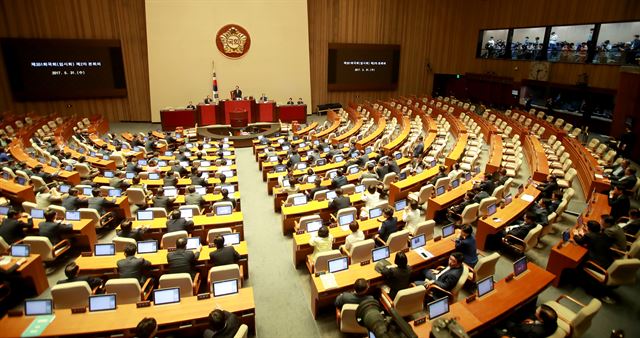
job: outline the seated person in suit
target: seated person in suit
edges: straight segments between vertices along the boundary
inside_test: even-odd
[[[395,157],[390,157],[390,158],[387,163],[387,164],[389,171],[389,172],[393,172],[397,174],[398,176],[400,173],[400,169],[395,159]]]
[[[293,99],[290,97],[287,102],[287,105],[293,105],[294,103]]]
[[[448,208],[447,213],[448,213],[447,217],[448,217],[450,221],[452,215],[456,215],[460,216],[464,210],[466,206],[471,204],[475,202],[473,202],[474,194],[472,190],[466,192],[463,198],[463,201],[456,205],[454,205]]]
[[[126,190],[130,185],[128,181],[125,176],[125,172],[123,171],[119,171],[119,170],[114,173],[114,177],[110,178],[109,181],[109,186],[118,189]]]
[[[158,327],[157,322],[154,318],[150,317],[145,317],[138,323],[135,332],[135,336],[139,338],[155,338],[158,331]]]
[[[241,257],[240,256],[233,246],[224,246],[224,238],[221,236],[217,236],[214,240],[214,244],[217,250],[210,252],[209,256],[212,266],[218,266],[231,264],[238,263]]]
[[[154,196],[152,200],[153,204],[153,207],[163,208],[168,211],[172,210],[174,207],[175,197],[172,197],[164,196],[164,189],[161,187],[159,187],[157,192]]]
[[[551,213],[556,211],[560,204],[562,202],[563,194],[560,190],[557,190],[552,193],[552,197],[547,206],[547,210],[548,214],[552,214]]]
[[[209,318],[209,327],[204,331],[203,338],[232,338],[235,336],[241,325],[240,321],[236,315],[230,312],[220,309],[216,309],[210,313]]]
[[[302,98],[300,97],[297,102],[298,105],[303,105],[304,103]]]
[[[625,170],[625,173],[623,177],[617,180],[611,180],[611,185],[615,187],[619,187],[623,190],[632,190],[635,185],[637,181],[636,173],[636,169],[630,167]]]
[[[221,191],[222,198],[219,200],[222,202],[231,202],[233,206],[233,208],[235,211],[237,207],[237,203],[234,197],[229,197],[229,192],[226,188],[222,188]]]
[[[168,170],[170,171],[167,171],[163,179],[163,184],[164,186],[168,186],[175,187],[176,186],[178,182],[178,178],[176,177],[174,171],[172,170]]]
[[[168,269],[167,273],[189,273],[193,279],[197,271],[195,268],[200,251],[196,251],[186,250],[187,242],[187,238],[179,238],[176,242],[176,251],[168,252],[167,255]]]
[[[203,101],[206,104],[211,104],[213,101],[210,96],[211,95],[207,95]]]
[[[447,167],[443,166],[440,166],[439,169],[438,173],[436,175],[429,183],[435,186],[435,185],[438,180],[438,179],[443,178],[448,176],[446,172]]]
[[[515,322],[507,321],[505,328],[497,332],[496,335],[502,338],[509,337],[545,338],[551,336],[556,331],[558,326],[557,323],[558,316],[555,310],[549,306],[543,304],[538,307],[533,318],[528,318],[522,321]]]
[[[603,175],[611,179],[612,181],[621,179],[625,174],[626,170],[630,165],[630,161],[626,159],[616,166],[605,166],[605,168],[610,169],[612,169],[612,173]]]
[[[196,108],[192,101],[189,101],[188,106],[187,104],[186,109],[188,109],[195,110]]]
[[[128,219],[123,221],[117,234],[118,237],[131,238],[137,241],[142,241],[144,233],[150,228],[148,227],[138,227],[134,229],[132,227],[132,221]]]
[[[386,207],[383,211],[383,215],[385,218],[380,227],[377,235],[380,239],[386,243],[390,235],[398,230],[397,225],[397,218],[393,216],[395,212],[390,207]]]
[[[372,163],[368,163],[366,169],[367,167],[367,171],[366,171],[361,174],[361,180],[363,180],[367,178],[372,178],[378,180],[380,179],[376,173],[374,169],[375,169],[375,165]]]
[[[45,218],[45,222],[40,222],[38,226],[39,228],[39,236],[43,236],[48,238],[50,240],[51,244],[56,245],[61,239],[61,234],[70,232],[74,229],[72,224],[64,224],[61,222],[55,222],[56,215],[56,211],[52,210],[47,210],[44,214]]]
[[[294,166],[302,161],[301,157],[297,150],[293,149],[290,153],[288,158],[287,167],[292,168],[294,168]]]
[[[196,167],[192,167],[191,170],[191,176],[190,174],[191,184],[193,185],[206,187],[207,183],[206,179],[202,178],[202,172],[197,169]]]
[[[341,188],[339,188],[335,190],[336,194],[336,196],[329,204],[329,209],[330,209],[334,212],[336,212],[342,209],[347,208],[351,206],[350,198],[348,196],[344,196]]]
[[[491,197],[491,195],[487,192],[489,191],[484,190],[478,185],[479,186],[474,186],[472,189],[474,196],[472,200],[472,203],[480,203],[484,198]]]
[[[635,236],[640,228],[640,210],[636,209],[631,209],[629,212],[629,216],[627,221],[624,223],[620,224],[620,225],[625,233],[628,234]]]
[[[49,189],[47,186],[42,186],[36,190],[36,202],[37,208],[42,209],[46,209],[52,204],[59,205],[62,201],[62,195],[58,192],[56,188]]]
[[[192,185],[187,187],[187,194],[185,197],[185,205],[193,205],[198,206],[200,210],[204,207],[205,201],[203,197],[203,196],[196,192],[196,187]]]
[[[88,207],[96,210],[101,216],[107,213],[107,208],[112,208],[116,206],[116,197],[109,198],[101,197],[99,189],[92,189],[93,197],[88,198]]]
[[[14,209],[10,209],[7,214],[5,218],[0,225],[0,236],[10,245],[14,243],[19,240],[23,239],[26,235],[25,231],[33,228],[33,220],[29,217],[27,222],[20,221],[20,213]]]
[[[348,180],[344,175],[344,173],[342,169],[338,169],[337,171],[337,175],[331,180],[331,186],[330,184],[331,189],[335,189],[339,188],[344,185],[348,184]]]
[[[415,284],[424,284],[427,288],[432,284],[446,291],[452,291],[457,284],[463,271],[463,267],[462,266],[464,258],[463,254],[460,252],[455,252],[450,255],[447,267],[440,271],[432,269],[427,269],[422,272],[426,280],[423,282],[418,280]],[[438,290],[433,290],[430,295],[433,299],[437,299],[446,296],[446,294]]]
[[[316,185],[312,189],[305,191],[306,196],[307,194],[308,199],[313,199],[316,192],[324,190],[327,190],[327,187],[325,187],[321,186],[322,181],[319,178],[315,180],[314,185]]]
[[[341,293],[336,299],[334,303],[337,309],[341,309],[343,305],[348,304],[359,304],[366,300],[373,299],[375,298],[372,296],[367,294],[369,287],[369,283],[366,279],[362,278],[358,278],[354,284],[354,291],[346,292]]]
[[[136,245],[132,244],[126,244],[124,251],[125,258],[118,260],[117,265],[119,276],[121,278],[135,278],[139,281],[140,285],[143,285],[145,281],[145,275],[147,271],[151,268],[151,263],[143,258],[139,258],[135,257],[137,249]]]
[[[586,223],[587,231],[574,229],[574,240],[581,245],[587,247],[589,259],[594,261],[599,265],[605,269],[609,267],[613,261],[613,257],[610,248],[613,244],[613,241],[601,231],[601,226],[597,221],[591,220]]]
[[[170,162],[169,160],[170,170],[171,170],[179,174],[182,178],[187,177],[187,176],[189,173],[189,171],[184,167],[180,165],[177,161],[173,160],[171,160]]]
[[[242,95],[242,89],[241,91],[238,85],[236,85],[235,90],[232,91],[232,99],[237,100],[241,100],[243,96]]]
[[[309,245],[315,249],[311,255],[311,261],[314,262],[317,257],[319,253],[328,251],[332,250],[333,238],[329,231],[329,228],[325,226],[322,226],[315,235],[312,235],[309,241]]]
[[[82,276],[78,276],[79,266],[74,262],[70,262],[72,263],[67,264],[64,271],[66,278],[58,281],[57,284],[61,284],[82,281],[84,281],[88,283],[91,289],[94,289],[103,285],[103,279],[96,277]]]
[[[394,265],[390,265],[384,266],[381,270],[381,275],[382,275],[386,286],[388,286],[389,290],[388,294],[393,301],[398,291],[410,287],[412,270],[408,265],[408,261],[405,253],[401,251],[396,253],[394,261]]]
[[[613,247],[619,250],[626,252],[627,247],[627,243],[625,234],[622,228],[618,226],[615,222],[614,218],[607,215],[602,215],[603,232],[611,241]]]
[[[259,102],[267,102],[268,100],[268,98],[265,93],[262,93],[262,94],[259,100],[261,101]]]
[[[476,241],[473,235],[473,229],[470,224],[466,224],[462,226],[460,235],[455,241],[456,251],[462,253],[464,258],[463,259],[464,263],[473,268],[478,261],[478,258],[476,246]]]
[[[557,183],[557,178],[553,175],[549,175],[547,178],[547,182],[538,184],[536,186],[537,189],[541,191],[539,198],[544,198],[549,199],[552,197],[552,193],[557,190],[558,190],[559,187]]]
[[[181,212],[178,210],[174,210],[171,214],[169,219],[167,220],[166,225],[167,229],[167,233],[178,231],[182,231],[184,230],[188,232],[188,233],[192,231],[194,226],[194,222],[181,217]]]
[[[494,191],[496,186],[494,182],[491,174],[485,173],[485,175],[483,181],[478,184],[479,190],[484,191],[489,195],[493,194],[493,190]]]
[[[530,211],[532,213],[536,216],[536,223],[546,226],[548,225],[548,210],[549,200],[547,199],[540,199],[539,201],[531,206]]]
[[[536,227],[536,215],[530,212],[527,212],[524,218],[524,222],[520,224],[516,224],[509,226],[499,234],[503,237],[507,235],[511,235],[520,239],[523,241],[530,231]]]
[[[65,197],[62,202],[62,206],[68,211],[75,211],[82,207],[87,205],[88,198],[83,196],[79,196],[79,191],[76,187],[69,188],[68,196]]]
[[[628,215],[630,208],[630,201],[627,192],[619,186],[614,186],[613,190],[609,192],[608,203],[611,208],[610,215],[614,220],[618,220],[621,217]]]

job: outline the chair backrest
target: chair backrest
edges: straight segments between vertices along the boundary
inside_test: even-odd
[[[165,208],[157,207],[151,207],[146,209],[148,211],[152,211],[154,219],[155,218],[167,218],[167,212]]]
[[[368,187],[372,185],[375,186],[379,184],[380,182],[380,181],[374,178],[364,178],[366,179],[362,179],[361,183],[368,189]]]
[[[482,199],[479,204],[479,209],[478,213],[480,218],[481,217],[486,216],[488,213],[488,207],[492,204],[496,204],[497,202],[497,198],[493,197],[488,197],[483,199]]]
[[[208,282],[211,294],[213,291],[212,286],[213,288],[212,282],[233,279],[237,279],[239,284],[237,288],[241,288],[242,279],[240,273],[240,268],[238,264],[227,264],[229,265],[215,266],[209,269],[208,278]]]
[[[636,239],[632,244],[628,252],[628,257],[631,258],[636,258],[640,259],[640,239]],[[2,238],[0,236],[0,243],[2,242]]]
[[[537,245],[539,236],[540,236],[543,227],[539,224],[537,224],[535,228],[529,231],[527,235],[524,239],[525,246],[524,251],[525,252],[526,252],[533,248]]]
[[[335,258],[339,258],[343,256],[339,250],[331,250],[329,251],[321,252],[317,254],[314,263],[314,272],[325,271],[329,270],[328,269],[328,261]]]
[[[128,198],[130,204],[141,205],[145,205],[146,203],[146,197],[144,192],[143,189],[139,188],[129,188],[126,190],[126,194]]]
[[[396,252],[404,249],[408,247],[408,239],[410,235],[410,230],[400,230],[402,231],[397,231],[391,234],[387,240],[387,244],[389,247],[390,252]]]
[[[495,252],[487,256],[480,257],[474,269],[475,275],[474,277],[476,281],[482,280],[484,278],[495,274],[495,268],[498,261],[501,257],[499,253]]]
[[[172,248],[176,246],[176,241],[180,238],[186,238],[188,237],[188,233],[185,229],[180,231],[176,231],[168,233],[163,235],[161,241],[161,246],[163,249]]]
[[[96,228],[100,228],[100,216],[97,210],[96,210],[92,208],[79,208],[78,210],[80,213],[81,219],[90,219]]]
[[[88,299],[92,292],[92,291],[89,285],[86,281],[80,281],[76,282],[72,282],[54,285],[51,289],[51,294],[55,309],[66,309],[84,307],[88,307]]]
[[[340,331],[344,333],[367,334],[368,330],[364,327],[359,324],[356,319],[356,311],[358,307],[358,304],[343,304],[340,314]]]
[[[305,196],[303,193],[292,193],[294,194],[289,194],[287,198],[285,203],[291,205],[293,205],[294,200],[296,197]]]
[[[494,197],[499,200],[503,198],[504,194],[504,185],[501,185],[497,187],[493,190],[492,197]]]
[[[31,210],[33,209],[37,209],[37,204],[32,202],[27,201],[23,201],[22,204],[23,209],[26,213],[30,214]]]
[[[418,204],[422,204],[428,201],[432,194],[435,187],[431,184],[424,185],[426,186],[421,187],[419,192],[418,199]]]
[[[4,254],[4,253],[9,251],[10,247],[10,245],[6,242],[2,236],[0,236],[0,254]]]
[[[44,262],[49,262],[54,260],[55,258],[53,251],[53,246],[48,237],[40,236],[26,236],[23,241],[24,244],[30,245],[30,252],[33,254],[39,254]]]
[[[463,270],[461,275],[456,285],[451,291],[452,297],[453,297],[452,301],[457,303],[459,293],[468,277],[469,271],[468,267],[464,264],[462,266]]]
[[[247,338],[248,336],[248,326],[245,324],[241,324],[238,330],[234,336],[233,338]]]
[[[462,220],[462,224],[470,224],[476,221],[478,217],[479,205],[478,203],[473,203],[466,206],[465,207],[462,212],[461,216]]]
[[[612,264],[607,270],[609,277],[607,281],[607,286],[632,285],[636,283],[637,277],[637,272],[640,268],[640,259],[632,258],[626,258],[624,259],[619,259],[615,260]]]
[[[199,206],[195,205],[183,205],[179,207],[179,210],[191,210],[193,216],[201,215]],[[220,202],[217,202],[212,205],[214,212],[215,212],[217,206],[230,206],[233,212],[233,206],[232,202],[228,201],[224,201]]]
[[[354,220],[358,219],[357,218],[357,209],[354,207],[349,207],[347,208],[339,209],[336,215],[336,219],[339,221],[342,216],[345,216],[350,214],[352,215]]]
[[[387,173],[384,177],[382,182],[386,189],[387,188],[388,188],[390,184],[394,181],[397,176],[398,175],[394,172],[390,172],[392,173]]]
[[[342,190],[344,195],[350,195],[355,193],[355,185],[353,184],[346,184],[341,187]]]
[[[141,288],[139,282],[136,278],[117,278],[113,279],[109,279],[105,284],[105,293],[116,293],[116,301],[118,305],[136,303],[142,300],[141,293]]]
[[[189,273],[174,273],[172,274],[165,274],[160,277],[159,282],[159,288],[163,288],[180,287],[180,298],[193,296],[193,281]]]
[[[416,226],[413,234],[410,235],[414,236],[418,236],[422,234],[424,234],[427,241],[432,239],[434,235],[434,231],[435,227],[436,224],[434,220],[429,220],[418,223]]]
[[[446,187],[445,188],[445,189],[449,187],[450,179],[449,177],[442,177],[437,180],[435,185],[434,188],[437,191],[438,188],[442,186]]]
[[[587,331],[591,324],[593,317],[597,314],[600,309],[602,304],[601,301],[594,297],[587,305],[579,310],[576,314],[572,321],[569,323],[572,329],[572,337],[581,337]]]
[[[43,187],[46,187],[46,183],[45,182],[41,177],[35,175],[30,177],[30,180],[33,185],[35,190],[37,191],[39,189]]]
[[[125,248],[128,244],[132,244],[136,245],[137,243],[135,239],[131,238],[121,237],[116,236],[112,238],[112,242],[114,243],[116,252],[123,252]]]
[[[354,264],[371,259],[372,251],[375,247],[375,243],[373,239],[368,239],[359,241],[352,244],[349,254],[350,258],[350,264]]]
[[[210,229],[207,234],[207,243],[212,244],[215,237],[224,235],[225,234],[229,234],[233,232],[231,228],[229,227],[225,227],[223,228],[218,228]]]
[[[426,292],[426,288],[422,285],[418,285],[416,286],[404,289],[398,291],[393,301],[394,304],[394,308],[398,311],[399,315],[404,317],[420,312],[424,310],[424,300]]]

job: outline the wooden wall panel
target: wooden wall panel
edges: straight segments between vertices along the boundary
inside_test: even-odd
[[[37,38],[102,39],[120,39],[122,48],[128,96],[124,98],[23,102],[14,102],[12,97],[4,67],[0,67],[0,111],[9,111],[20,114],[32,111],[47,113],[56,112],[62,114],[101,114],[112,121],[151,121],[150,107],[148,65],[144,0],[0,0],[0,37]]]
[[[512,77],[516,81],[528,78],[530,62],[476,59],[475,54],[478,33],[479,29],[543,26],[561,24],[577,24],[610,21],[640,20],[640,1],[634,0],[480,0],[451,0],[447,1],[425,0],[308,0],[312,94],[312,103],[341,102],[410,94],[431,93],[433,73],[494,73],[498,76]],[[397,91],[390,92],[327,92],[327,45],[334,42],[351,43],[390,43],[401,44],[401,58],[400,83]],[[554,63],[551,67],[550,82],[574,84],[581,73],[589,73],[589,86],[614,89],[618,86],[619,66],[565,64]]]

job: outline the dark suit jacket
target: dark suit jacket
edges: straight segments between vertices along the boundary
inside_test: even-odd
[[[172,177],[164,177],[163,180],[163,185],[166,186],[176,186],[178,182],[178,178],[174,176]]]
[[[231,197],[228,196],[225,198],[220,199],[220,201],[225,202],[231,202],[235,211],[236,208],[237,206],[237,203],[235,199]]]
[[[61,280],[58,281],[57,284],[61,284],[75,282],[83,281],[88,283],[91,289],[93,289],[98,286],[102,285],[102,279],[97,277],[81,276],[78,276],[74,277]]]
[[[220,249],[216,249],[215,251],[210,252],[210,260],[213,266],[218,266],[237,263],[239,261],[240,257],[239,253],[233,247],[229,246],[228,247],[224,247]]]
[[[397,231],[397,221],[396,217],[389,217],[391,218],[385,220],[382,224],[379,232],[379,236],[382,240],[386,242],[391,234]]]
[[[331,182],[331,188],[334,189],[338,188],[347,184],[348,184],[348,181],[346,177],[344,176],[337,176],[333,178]]]
[[[242,98],[242,91],[238,89],[232,91],[233,97],[233,99]]]
[[[195,266],[197,262],[196,255],[192,251],[183,249],[178,249],[174,251],[167,253],[168,269],[168,273],[188,273],[194,278],[196,271]]]
[[[557,190],[559,187],[557,183],[545,183],[538,185],[536,188],[541,191],[541,195],[540,193],[541,198],[551,198],[552,196],[553,191]]]
[[[187,220],[183,218],[178,218],[180,219],[168,219],[166,223],[167,229],[167,233],[178,231],[186,230],[188,232],[192,231],[194,225],[193,221],[187,221]]]
[[[333,199],[329,205],[329,208],[334,211],[337,211],[346,208],[350,207],[351,205],[349,197],[345,196],[338,196],[334,200]]]
[[[379,180],[383,180],[385,175],[389,173],[390,171],[388,166],[387,165],[381,166],[383,167],[378,166],[375,171],[379,178]]]
[[[605,269],[609,267],[613,261],[613,259],[610,248],[614,241],[602,233],[596,233],[588,232],[583,237],[575,236],[574,240],[579,244],[587,247],[589,258]]]
[[[614,220],[616,220],[621,217],[629,215],[630,206],[630,202],[628,197],[623,194],[619,196],[612,198],[608,198],[608,203],[611,208],[610,215]]]
[[[370,295],[364,295],[360,296],[358,295],[354,292],[344,292],[338,296],[335,301],[335,306],[339,309],[341,309],[344,304],[359,304],[365,300],[374,299],[374,297]]]
[[[202,207],[203,206],[205,202],[203,196],[195,192],[194,193],[190,193],[185,196],[185,205],[196,205],[200,207]]]
[[[156,195],[153,199],[153,207],[155,207],[164,208],[168,210],[173,208],[173,202],[172,198],[165,196]]]
[[[389,160],[388,166],[389,172],[394,172],[397,174],[401,173],[400,172],[400,169],[396,161],[395,160],[391,160],[390,162]]]
[[[145,280],[144,272],[151,267],[151,263],[143,258],[138,258],[134,256],[130,256],[125,258],[118,261],[117,264],[120,279],[121,278],[136,278],[142,286]]]
[[[196,185],[203,186],[203,187],[207,185],[207,180],[201,177],[196,176],[192,176],[190,177],[191,179],[192,185]]]
[[[515,228],[508,232],[508,234],[512,235],[520,239],[524,240],[524,238],[528,235],[529,231],[530,231],[536,227],[536,224],[531,224],[523,223],[523,224]]]
[[[17,219],[5,218],[0,226],[0,236],[10,245],[19,240],[25,237],[25,229],[29,229],[33,228],[33,222],[30,217],[27,223],[21,221]]]
[[[77,196],[69,196],[62,200],[62,206],[68,211],[75,211],[82,207],[83,203]]]
[[[183,177],[186,177],[189,173],[186,168],[183,167],[179,165],[175,165],[171,167],[171,170],[180,174],[182,178]]]
[[[624,190],[630,190],[635,186],[637,179],[637,177],[633,176],[625,176],[620,179],[621,180],[613,181],[610,183],[615,186],[620,187]]]
[[[449,291],[453,290],[459,279],[463,270],[461,266],[457,268],[451,268],[439,276],[437,280],[433,281],[435,285],[445,290]],[[440,298],[446,296],[446,294],[437,290],[434,293],[434,298]]]
[[[88,199],[88,207],[97,210],[100,215],[104,215],[109,207],[115,206],[115,204],[109,201],[103,197],[92,197]]]
[[[473,236],[469,236],[464,239],[456,239],[456,250],[460,252],[464,255],[464,262],[471,267],[474,267],[478,260],[476,244],[476,240]]]
[[[635,220],[626,225],[623,229],[624,232],[628,234],[635,235],[637,234],[639,229],[640,229],[640,219],[636,219],[638,220]]]
[[[137,241],[142,241],[144,232],[141,228],[137,228],[139,229],[133,229],[130,231],[118,230],[117,235],[118,237],[131,238],[136,240]]]
[[[73,224],[65,224],[58,222],[45,222],[47,221],[39,223],[39,236],[44,236],[48,238],[54,246],[56,244],[61,240],[61,234],[71,231],[73,228]]]
[[[513,326],[508,329],[510,336],[516,337],[539,338],[544,338],[549,336],[554,333],[557,328],[557,324],[550,326],[548,330],[546,330],[544,324],[536,322],[532,323],[520,323]],[[553,331],[550,330],[553,329]]]
[[[209,329],[206,329],[203,334],[203,338],[233,338],[237,332],[241,324],[238,319],[236,315],[227,311],[223,310],[224,314],[226,318],[225,325],[223,329],[217,332],[215,332]]]
[[[413,151],[413,157],[420,157],[424,151],[424,144],[425,143],[421,142],[417,144]]]
[[[381,273],[385,281],[385,284],[389,286],[390,290],[389,295],[393,301],[398,291],[409,287],[411,282],[411,267],[404,268],[400,268],[396,267],[390,268],[384,267]]]

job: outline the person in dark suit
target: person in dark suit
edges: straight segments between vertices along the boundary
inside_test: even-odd
[[[610,215],[613,219],[617,221],[621,217],[629,215],[630,205],[630,201],[626,191],[622,190],[622,188],[616,185],[610,193],[608,199],[608,203],[611,208]]]
[[[290,97],[287,102],[287,105],[293,105],[294,103],[293,99],[291,98],[293,97]]]
[[[224,238],[221,236],[217,236],[219,237],[214,238],[214,244],[217,249],[209,254],[210,260],[213,266],[218,266],[237,263],[241,258],[239,254],[233,246],[224,246]]]
[[[484,180],[479,184],[480,191],[481,190],[487,192],[487,194],[491,195],[495,189],[495,187],[496,187],[491,174],[485,174]]]
[[[375,299],[370,295],[366,295],[369,288],[369,284],[367,280],[363,278],[358,278],[354,284],[354,292],[344,292],[339,295],[336,299],[334,303],[336,308],[341,309],[344,304],[359,304],[366,300]]]
[[[294,166],[302,161],[301,157],[298,152],[297,150],[293,149],[290,153],[287,164],[288,167],[294,167]]]
[[[33,228],[33,220],[29,217],[26,223],[19,219],[20,213],[17,211],[12,209],[8,211],[6,217],[0,225],[0,236],[10,245],[26,236],[25,231]]]
[[[462,227],[460,236],[455,240],[455,246],[457,251],[463,254],[463,262],[473,268],[477,262],[478,258],[476,246],[476,241],[473,235],[473,229],[470,225],[466,224]]]
[[[57,284],[61,284],[82,281],[84,281],[88,283],[91,289],[94,289],[103,285],[103,281],[101,278],[97,277],[82,276],[78,276],[79,267],[74,261],[66,265],[64,273],[67,278],[58,281]]]
[[[222,188],[224,189],[221,189],[221,193],[222,197],[220,201],[223,202],[231,202],[233,206],[233,209],[236,210],[237,206],[237,202],[234,197],[229,197],[229,192],[226,188]]]
[[[202,178],[202,172],[198,171],[196,167],[192,167],[190,179],[191,179],[191,184],[193,185],[205,187],[207,186],[207,182],[206,179]]]
[[[186,230],[188,233],[192,231],[194,225],[193,221],[181,218],[181,214],[179,210],[176,210],[171,213],[171,217],[167,220],[166,225],[167,229],[167,233]]]
[[[79,196],[79,191],[76,187],[69,188],[68,197],[63,198],[62,205],[67,211],[76,211],[83,206],[87,205],[88,198],[83,196]]]
[[[192,101],[189,101],[188,106],[187,104],[186,109],[188,109],[195,110],[196,108]]]
[[[185,205],[193,205],[198,206],[201,210],[204,206],[205,202],[203,196],[196,192],[196,190],[195,186],[190,186],[188,187],[187,188],[187,194],[185,197]]]
[[[237,316],[230,312],[220,309],[216,309],[210,313],[209,318],[209,328],[206,329],[203,334],[203,338],[233,338],[236,334],[239,329],[241,324]]]
[[[378,236],[382,241],[387,242],[390,235],[398,230],[397,225],[397,218],[393,216],[394,212],[390,207],[386,207],[383,211],[383,215],[387,218],[382,222],[378,232]]]
[[[615,219],[607,215],[602,215],[602,225],[604,234],[611,239],[613,247],[624,252],[627,248],[627,243],[625,234],[622,228],[615,223]]]
[[[61,235],[66,232],[69,232],[73,230],[73,224],[64,224],[60,222],[55,222],[56,212],[53,210],[47,210],[44,214],[45,218],[44,222],[39,223],[39,236],[43,236],[48,238],[50,240],[51,244],[56,245],[61,239]]]
[[[423,271],[423,274],[426,279],[423,283],[427,289],[430,285],[434,285],[446,291],[452,291],[458,282],[463,271],[463,267],[462,266],[464,257],[462,253],[458,252],[454,252],[449,257],[448,262],[448,266],[442,270],[438,271],[431,269],[427,269]],[[435,289],[430,292],[429,298],[436,299],[446,296],[446,293]],[[419,281],[415,283],[422,283]]]
[[[121,171],[117,171],[115,172],[114,173],[114,177],[110,178],[109,181],[109,186],[113,187],[113,188],[125,190],[130,186],[130,183],[126,180],[125,176],[125,172]]]
[[[297,102],[298,105],[303,105],[304,103],[303,99],[301,98],[299,98]]]
[[[625,171],[625,175],[621,178],[618,180],[611,180],[611,185],[615,187],[619,187],[623,190],[632,190],[635,185],[637,181],[636,173],[636,169],[632,168],[627,168]]]
[[[92,192],[93,196],[88,199],[88,207],[96,210],[101,216],[106,214],[107,210],[116,206],[116,197],[108,199],[104,197],[100,196],[100,190],[95,188]]]
[[[149,317],[145,317],[138,323],[135,329],[135,337],[142,338],[155,338],[158,332],[158,328],[157,321],[153,318]]]
[[[238,85],[236,85],[235,90],[232,91],[232,99],[237,100],[241,100],[243,96],[241,91]]]
[[[152,200],[153,204],[153,207],[163,208],[167,210],[168,211],[172,210],[174,206],[175,197],[170,197],[164,196],[163,192],[164,192],[163,188],[159,188],[158,193],[154,196]]]
[[[393,172],[399,175],[400,173],[400,169],[394,157],[393,157],[389,159],[387,164],[389,171],[389,172]]]
[[[627,234],[633,235],[633,236],[637,235],[638,231],[640,228],[640,210],[636,209],[631,209],[629,213],[629,217],[628,222],[622,225],[623,231]]]
[[[187,238],[179,238],[176,242],[176,250],[171,252],[167,252],[168,273],[189,273],[193,279],[197,271],[195,267],[197,261],[197,256],[194,252],[190,250],[186,250],[187,242]]]
[[[554,175],[550,175],[547,177],[547,181],[546,183],[542,183],[537,185],[536,188],[541,191],[539,198],[544,198],[549,199],[552,197],[552,193],[557,190],[558,190],[559,187],[557,183],[557,179]]]
[[[523,241],[530,231],[536,227],[536,215],[530,212],[526,212],[524,219],[524,223],[521,224],[511,225],[504,230],[499,234],[503,237],[507,235],[511,235],[520,239]]]
[[[516,337],[539,338],[543,338],[551,336],[557,329],[557,321],[558,317],[556,311],[549,306],[543,304],[538,307],[533,318],[528,318],[522,321],[516,323],[512,322],[507,322],[506,326],[503,330],[496,332],[497,336],[506,337]]]
[[[178,182],[178,178],[175,175],[173,170],[169,170],[165,175],[163,178],[163,186],[175,187],[176,186]]]
[[[337,171],[337,175],[331,180],[331,186],[330,184],[331,189],[336,189],[348,184],[348,181],[346,177],[345,177],[342,169],[338,169]]]
[[[265,93],[262,93],[262,94],[259,100],[261,102],[267,102],[268,100],[268,98]]]
[[[343,195],[343,192],[341,188],[339,188],[335,190],[336,194],[336,198],[332,200],[329,204],[329,209],[336,213],[340,210],[351,206],[350,198],[346,196]]]
[[[588,250],[588,255],[589,259],[594,261],[599,265],[605,269],[609,267],[613,261],[613,257],[610,249],[613,244],[613,241],[603,233],[602,234],[600,225],[597,221],[591,220],[586,223],[587,228],[587,232],[583,234],[574,229],[574,240],[580,245],[585,246]]]
[[[386,266],[382,268],[381,273],[386,285],[390,288],[388,293],[391,299],[394,299],[398,291],[409,287],[411,282],[411,275],[412,271],[408,264],[407,258],[404,252],[401,251],[396,254],[394,261],[395,266]]]
[[[440,165],[439,170],[435,177],[431,180],[430,184],[435,185],[440,178],[443,178],[448,177],[447,172],[446,174],[447,167],[445,166],[441,166]]]
[[[626,171],[626,170],[630,165],[630,161],[625,159],[619,165],[613,166],[605,166],[605,168],[612,169],[612,172],[609,174],[604,174],[613,181],[615,180],[616,181],[621,179],[625,175]]]
[[[387,174],[390,172],[389,168],[384,160],[377,162],[377,167],[375,171],[379,178],[379,180],[383,180],[386,174]]]
[[[211,104],[213,101],[210,96],[211,95],[207,95],[204,100],[203,99],[204,104]]]
[[[127,244],[124,250],[125,259],[121,259],[117,262],[117,266],[120,278],[135,278],[139,281],[140,285],[143,285],[145,281],[145,272],[151,268],[151,263],[143,258],[139,258],[135,257],[136,251],[136,245],[132,244]]]
[[[150,228],[146,227],[139,227],[135,229],[132,228],[132,220],[124,220],[120,226],[120,230],[117,232],[117,236],[125,238],[131,238],[137,241],[142,241],[144,233]]]
[[[413,156],[414,158],[418,158],[421,157],[424,151],[424,137],[419,135],[418,142],[414,148],[413,151]]]
[[[170,161],[169,163],[171,166],[170,171],[171,169],[174,173],[178,173],[181,177],[188,177],[186,176],[190,173],[189,172],[185,167],[181,166],[178,162],[174,161]]]

